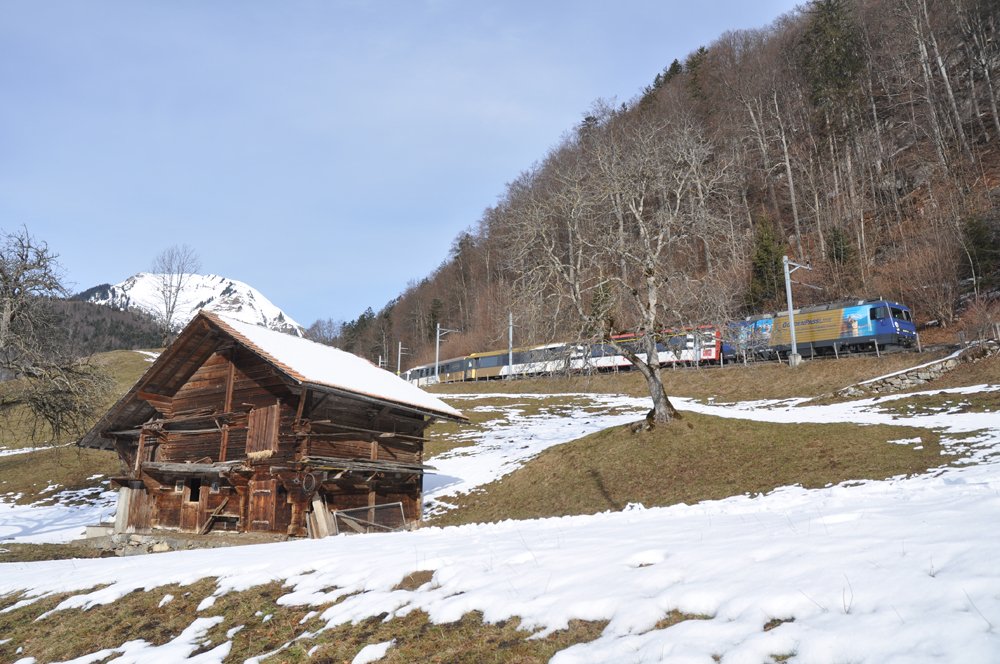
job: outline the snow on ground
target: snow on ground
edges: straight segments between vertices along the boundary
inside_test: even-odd
[[[453,621],[477,609],[488,622],[520,617],[522,626],[541,636],[566,626],[570,619],[610,621],[599,639],[558,652],[555,662],[766,662],[774,655],[791,655],[792,662],[1000,662],[1000,540],[993,531],[1000,515],[1000,414],[936,412],[902,416],[878,408],[893,399],[883,397],[842,404],[796,407],[797,400],[711,406],[682,400],[682,407],[718,415],[778,421],[851,421],[939,427],[947,444],[972,449],[977,463],[949,466],[918,477],[848,483],[817,490],[787,487],[763,496],[741,496],[696,504],[579,516],[264,545],[159,554],[155,557],[0,564],[0,594],[24,592],[31,600],[52,593],[73,592],[55,611],[113,602],[133,590],[218,577],[217,595],[277,580],[287,584],[281,605],[313,605],[330,627],[386,613],[393,617],[421,609],[435,622]],[[505,424],[501,415],[472,445],[484,454],[479,465],[459,454],[431,462],[456,479],[448,484],[452,491],[484,481],[464,479],[486,466],[501,473],[524,444],[542,446],[560,430],[584,426],[586,419],[572,406],[560,415]],[[196,651],[212,617],[209,607],[176,640],[158,649],[132,641],[112,650],[130,662],[163,655],[175,661]],[[414,591],[392,590],[408,573],[432,569],[433,580]],[[228,641],[196,656],[201,662],[221,661],[229,649]],[[701,618],[657,628],[657,623],[673,610]],[[357,654],[366,660],[376,650],[368,647]],[[446,487],[431,487],[438,502]],[[997,385],[950,392],[1000,389]]]
[[[558,405],[540,408],[536,414],[525,414],[525,402],[544,402],[551,399],[551,395],[524,394],[449,395],[448,399],[463,409],[466,403],[484,399],[511,401],[502,407],[482,405],[472,407],[470,412],[497,412],[497,417],[476,430],[456,437],[469,446],[457,447],[428,461],[435,469],[424,476],[424,497],[425,515],[437,514],[452,507],[445,499],[469,492],[512,472],[547,448],[570,441],[606,428],[634,421],[644,416],[649,410],[649,400],[603,394],[561,394]]]
[[[0,501],[0,547],[5,543],[60,543],[79,538],[84,534],[86,526],[108,521],[115,513],[117,493],[113,491],[91,490],[63,491],[42,502],[51,504],[19,505]],[[4,571],[0,571],[1,579]]]

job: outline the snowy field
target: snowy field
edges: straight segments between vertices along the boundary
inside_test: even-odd
[[[415,532],[159,554],[154,557],[0,564],[0,594],[26,592],[32,598],[73,591],[55,611],[113,602],[132,590],[218,577],[215,596],[277,580],[287,585],[281,604],[323,607],[321,617],[330,627],[386,613],[392,618],[421,609],[435,622],[454,621],[469,611],[481,611],[488,622],[517,617],[539,637],[566,626],[570,619],[610,621],[600,638],[558,652],[555,662],[770,662],[775,655],[791,655],[791,662],[1000,662],[1000,540],[995,531],[1000,518],[1000,413],[966,413],[960,408],[936,409],[903,416],[883,408],[897,397],[824,406],[800,405],[799,400],[721,405],[678,400],[681,408],[723,416],[780,422],[845,422],[898,424],[939,429],[945,445],[963,451],[970,460],[917,477],[852,483],[815,490],[787,487],[765,495],[651,509],[635,505],[622,512],[449,528],[425,528]],[[527,416],[523,405],[537,396],[510,394],[510,406],[496,407],[496,419],[465,446],[430,461],[439,471],[428,479],[427,508],[448,509],[447,499],[511,471],[548,446],[642,415],[646,401],[596,395],[574,395],[568,405]],[[214,614],[210,595],[180,637],[158,648],[137,640],[77,661],[181,661],[200,648],[207,630],[225,618]],[[406,575],[419,570],[433,570],[433,580],[413,591],[392,590]],[[201,662],[221,662],[231,645],[224,641],[190,659]],[[355,661],[375,661],[393,648],[390,642],[367,646]],[[699,617],[663,629],[655,625],[673,610]],[[956,395],[1000,389],[1000,385],[948,390]],[[453,399],[459,409],[476,409],[475,396]],[[0,523],[28,507],[0,513]],[[898,444],[919,446],[920,439],[899,439]]]

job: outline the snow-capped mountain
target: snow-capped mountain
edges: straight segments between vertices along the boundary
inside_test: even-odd
[[[241,321],[301,336],[304,328],[269,300],[259,291],[243,282],[216,275],[187,274],[184,278],[183,287],[178,298],[171,326],[178,330],[188,323],[200,309],[204,309],[226,315]],[[140,310],[162,320],[165,316],[165,305],[161,287],[163,275],[142,272],[132,276],[117,284],[96,286],[75,297],[121,310]]]

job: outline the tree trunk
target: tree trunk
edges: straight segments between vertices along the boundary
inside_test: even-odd
[[[663,424],[668,423],[674,419],[680,419],[680,414],[672,405],[667,395],[660,376],[659,371],[652,371],[646,378],[648,387],[653,403],[653,407],[651,411],[651,419],[653,423]]]
[[[790,156],[789,151],[784,124],[781,118],[777,97],[777,93],[775,91],[773,98],[775,117],[778,122],[780,136],[783,152],[784,162],[789,191],[790,200],[792,211],[795,236],[796,242],[797,260],[802,260],[805,258],[802,245],[800,222]]]

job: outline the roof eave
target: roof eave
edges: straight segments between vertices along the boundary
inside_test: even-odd
[[[335,394],[347,398],[359,400],[416,414],[460,423],[470,421],[463,415],[457,416],[446,412],[423,408],[386,399],[376,397],[320,383],[306,381],[302,383],[302,388]]]

